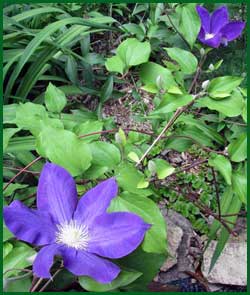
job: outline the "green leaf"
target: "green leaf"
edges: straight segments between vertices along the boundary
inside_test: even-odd
[[[121,264],[125,266],[125,267],[132,268],[142,273],[143,273],[143,275],[139,277],[136,281],[125,288],[123,288],[127,291],[137,291],[135,292],[144,291],[148,291],[147,285],[148,287],[148,285],[153,279],[156,275],[166,259],[166,255],[161,254],[149,253],[144,252],[141,248],[140,246],[139,248],[121,260]]]
[[[164,48],[167,52],[171,59],[175,60],[180,66],[183,73],[187,74],[191,74],[195,72],[197,68],[198,63],[197,59],[191,52],[175,47],[171,48]]]
[[[98,141],[99,142],[93,142],[89,144],[90,150],[91,150],[93,159],[92,160],[92,164],[96,165],[101,166],[112,168],[116,167],[120,162],[121,158],[119,149],[114,145],[110,143]]]
[[[34,255],[37,253],[29,246],[24,243],[20,242],[15,242],[13,245],[13,249],[6,255],[3,261],[3,272],[7,272],[6,271],[14,268],[17,269],[22,269],[32,264],[32,262],[28,260]],[[8,277],[17,275],[19,271],[15,270],[11,271],[8,271],[5,275],[6,279]]]
[[[65,71],[69,79],[73,84],[77,84],[78,82],[77,67],[77,63],[75,59],[72,55],[68,55],[67,58],[65,67]]]
[[[238,86],[240,85],[243,79],[242,77],[226,76],[222,76],[224,77],[219,77],[212,79],[209,85],[207,91],[208,89],[209,96],[215,99],[220,100],[226,97],[230,96],[231,92]]]
[[[137,187],[139,183],[144,181],[145,179],[144,174],[137,170],[134,166],[135,165],[126,164],[122,164],[124,165],[119,166],[117,170],[116,171],[116,178],[118,183],[123,189],[124,190],[143,196],[147,196],[151,194],[150,190],[141,189]]]
[[[170,175],[174,172],[175,168],[171,166],[168,162],[162,159],[153,159],[152,161],[155,163],[156,167],[156,172],[159,179],[163,179]]]
[[[234,171],[232,175],[232,185],[234,193],[236,194],[241,201],[242,202],[245,204],[247,204],[247,177],[246,170],[244,169],[239,170],[241,171]]]
[[[150,43],[146,41],[145,42],[141,42],[134,38],[128,38],[119,45],[116,51],[116,58],[112,57],[107,59],[107,61],[105,65],[108,71],[117,71],[122,74],[126,71],[132,66],[134,66],[139,65],[148,61],[150,54],[151,50]]]
[[[28,185],[27,184],[11,183],[12,184],[8,184],[10,185],[4,190],[3,195],[5,197],[11,196],[16,190],[21,189],[28,187]],[[4,186],[7,184],[5,183],[2,185]]]
[[[7,147],[8,147],[9,141],[13,135],[19,131],[21,129],[17,128],[6,128],[4,129],[3,130],[3,152],[4,154]]]
[[[209,272],[211,271],[218,259],[223,250],[230,235],[230,234],[227,229],[223,227],[221,231],[220,236],[217,243],[216,248],[214,252],[213,256],[211,260],[210,268]],[[227,214],[236,214],[240,211],[242,204],[242,203],[239,198],[235,195],[234,195],[230,205],[227,211]],[[231,223],[228,223],[229,228],[233,228],[237,218],[237,215],[233,216],[227,217],[227,220]]]
[[[196,5],[195,3],[191,3],[189,4],[185,4],[184,6],[180,7],[180,22],[178,28],[183,35],[186,40],[189,44],[191,48],[192,48],[197,38],[198,34],[200,30],[200,19],[197,13],[196,9]]]
[[[128,158],[130,159],[136,163],[140,162],[139,161],[139,157],[135,152],[131,151],[130,153],[129,151]]]
[[[139,76],[140,74],[140,79],[147,87],[151,86],[148,89],[149,92],[156,93],[160,90],[161,89],[164,91],[174,86],[178,86],[173,77],[171,71],[156,63],[150,62],[147,63],[141,66]],[[158,81],[160,80],[160,85],[159,85]]]
[[[100,101],[103,103],[110,99],[111,96],[113,91],[113,77],[112,75],[108,77],[108,78],[104,84],[101,89],[100,97]]]
[[[52,127],[48,125],[43,125],[42,130],[37,139],[36,145],[37,147],[37,151],[40,155],[61,166],[68,170],[73,176],[81,175],[84,171],[88,169],[90,165],[92,157],[90,148],[85,142],[80,140],[75,134],[69,131],[61,129],[57,129]]]
[[[232,184],[231,180],[232,174],[232,166],[230,162],[227,158],[222,155],[214,154],[212,154],[209,159],[208,162],[208,164],[218,170],[224,178],[227,184],[230,185]]]
[[[152,224],[151,228],[147,232],[143,242],[142,247],[145,252],[156,253],[161,253],[165,254],[167,250],[166,229],[166,224],[164,219],[157,205],[150,199],[146,198],[142,198],[127,192],[124,192],[118,197],[113,200],[109,208],[109,212],[114,212],[125,211],[132,212],[139,215],[143,218],[146,223]]]
[[[93,279],[89,277],[85,276],[79,277],[79,282],[81,286],[85,289],[89,291],[96,292],[105,292],[113,290],[127,285],[131,283],[141,276],[142,274],[141,272],[135,271],[130,271],[122,270],[116,279],[114,280],[110,283],[106,284],[102,284],[97,282]]]
[[[110,72],[117,72],[121,74],[123,74],[125,71],[125,65],[119,56],[114,56],[112,57],[107,59],[105,63],[105,65],[106,69]]]
[[[103,125],[103,123],[99,121],[86,121],[86,122],[76,125],[73,129],[74,132],[79,136],[83,136],[87,134],[98,132],[102,131]],[[94,135],[83,137],[81,137],[81,141],[88,142],[90,142],[94,140],[98,140],[101,134],[94,134]]]
[[[228,147],[228,151],[230,158],[233,162],[240,162],[244,161],[247,157],[247,138],[246,133],[242,133],[237,139],[232,141],[229,145]]]
[[[15,122],[18,127],[25,130],[29,130],[32,134],[36,135],[39,134],[40,130],[40,121],[49,117],[46,111],[44,106],[38,104],[30,103],[32,102],[27,102],[27,103],[19,105],[16,110],[16,118]]]
[[[167,93],[163,95],[162,100],[158,107],[154,110],[156,111],[151,112],[150,115],[164,114],[175,111],[178,108],[186,105],[192,101],[193,99],[192,95],[186,94],[180,95]]]
[[[49,83],[45,93],[45,104],[48,110],[48,111],[57,113],[61,113],[61,112],[66,105],[67,103],[67,99],[63,91],[58,88],[51,83]]]
[[[3,242],[4,242],[13,237],[13,235],[3,223]]]
[[[201,98],[197,101],[196,106],[201,107],[206,107],[211,110],[215,110],[229,117],[234,117],[239,115],[242,113],[243,105],[243,98],[239,90],[234,90],[230,96],[221,100],[215,100],[207,96]]]
[[[6,150],[7,154],[8,152],[10,153],[22,151],[28,151],[35,150],[35,137],[31,136],[23,136],[21,137],[15,137],[10,139],[8,146]]]

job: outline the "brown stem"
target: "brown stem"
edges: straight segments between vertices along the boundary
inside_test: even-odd
[[[50,283],[62,269],[63,268],[59,268],[53,275],[43,286],[38,292],[43,292]]]
[[[28,168],[31,167],[31,166],[42,158],[40,155],[39,157],[38,157],[31,162],[18,172],[15,176],[11,178],[9,182],[4,186],[3,191],[19,176],[20,175]]]
[[[208,160],[209,159],[204,159],[202,160],[198,160],[195,162],[185,167],[184,167],[178,171],[173,173],[170,175],[168,176],[172,176],[180,173],[186,171],[190,170],[192,168],[207,162]]]
[[[44,278],[39,278],[35,284],[30,290],[30,292],[35,292],[36,290],[39,286],[43,279]]]
[[[22,168],[15,167],[11,167],[3,166],[4,169],[13,170],[14,171],[18,171],[22,170]],[[31,174],[35,174],[33,175],[37,174],[40,174],[40,172],[37,172],[25,169],[26,170],[23,170],[23,172],[30,173]]]

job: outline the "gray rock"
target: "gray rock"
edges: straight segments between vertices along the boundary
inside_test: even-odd
[[[245,237],[245,233],[244,236],[239,236],[239,239],[232,238],[229,240],[220,256],[211,272],[209,274],[209,269],[212,257],[217,243],[216,241],[212,241],[210,245],[205,252],[204,255],[202,270],[204,277],[207,277],[208,282],[217,284],[232,285],[245,286],[247,283],[247,245]]]

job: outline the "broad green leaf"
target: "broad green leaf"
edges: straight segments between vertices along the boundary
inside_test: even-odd
[[[233,162],[240,162],[244,161],[247,157],[247,138],[246,133],[242,133],[239,137],[231,142],[228,147],[228,151],[230,158]]]
[[[239,86],[243,79],[242,77],[228,76],[224,76],[222,77],[218,77],[211,80],[208,87],[208,92],[209,96],[215,99],[220,100],[225,98],[226,97],[230,96],[232,91],[238,86]]]
[[[7,147],[12,136],[20,130],[19,128],[7,128],[3,129],[3,153],[5,153]]]
[[[148,291],[147,285],[148,287],[148,285],[153,279],[159,271],[160,268],[163,264],[166,259],[166,255],[161,254],[149,253],[144,252],[141,248],[140,246],[139,248],[121,260],[121,264],[126,267],[131,268],[140,272],[144,274],[138,278],[135,282],[123,288],[127,291],[137,291],[135,292],[144,291]]]
[[[116,58],[112,57],[107,59],[107,62],[105,63],[107,70],[112,71],[116,71],[119,69],[118,73],[119,72],[122,74],[128,70],[131,66],[134,66],[139,65],[148,61],[151,51],[150,43],[146,41],[145,42],[141,42],[134,38],[128,38],[119,45],[116,51]],[[122,72],[120,71],[122,68]]]
[[[147,62],[149,58],[151,50],[150,43],[146,41],[145,42],[141,42],[134,38],[128,38],[119,45],[117,49],[117,55],[120,57],[127,67],[138,65]]]
[[[28,184],[27,184],[11,183],[3,192],[3,196],[6,197],[11,196],[16,190],[21,189],[28,187]],[[7,183],[3,183],[3,188],[6,184]]]
[[[247,100],[245,100],[243,104],[242,114],[241,114],[243,119],[246,124],[247,122]]]
[[[129,24],[125,24],[121,26],[122,29],[126,29],[124,30],[128,32],[131,34],[132,34],[136,35],[137,39],[141,41],[142,40],[144,39],[145,34],[141,26],[133,23],[127,23]]]
[[[150,86],[150,92],[154,93],[158,93],[157,92],[161,89],[165,91],[174,86],[178,86],[173,77],[171,71],[156,63],[150,62],[147,63],[143,65],[142,64],[140,71],[139,76],[140,74],[140,79],[145,86]],[[160,89],[159,88],[160,85]]]
[[[3,244],[3,259],[12,251],[13,247],[13,245],[11,243],[7,242]]]
[[[66,105],[67,103],[67,99],[63,91],[58,88],[51,83],[49,83],[45,93],[45,104],[48,110],[48,111],[58,113],[60,113]]]
[[[106,69],[110,72],[117,72],[121,74],[123,74],[125,71],[125,65],[119,56],[114,56],[112,57],[107,59],[105,63],[105,65]]]
[[[178,108],[186,105],[192,101],[193,99],[192,95],[186,94],[181,95],[175,94],[165,93],[167,94],[164,94],[161,102],[157,108],[156,107],[155,111],[151,112],[150,115],[164,114],[175,111]]]
[[[29,258],[30,258],[36,254],[36,252],[29,246],[24,243],[20,242],[15,242],[13,245],[13,249],[6,255],[3,261],[3,272],[7,272],[6,271],[14,268],[17,269],[21,269],[26,267],[32,264],[29,260]],[[17,275],[19,271],[15,270],[11,271],[8,271],[5,275],[6,279],[8,277]]]
[[[128,158],[130,159],[136,163],[140,162],[139,161],[139,158],[137,154],[135,152],[131,151],[130,153],[129,151]]]
[[[105,292],[113,290],[127,285],[131,283],[141,276],[142,274],[141,272],[135,271],[130,271],[122,270],[119,274],[117,278],[110,283],[106,284],[102,284],[97,282],[93,279],[89,277],[85,276],[79,277],[79,282],[81,286],[85,289],[89,291],[96,292]]]
[[[90,147],[85,142],[80,140],[75,134],[69,131],[61,129],[57,129],[52,127],[48,125],[43,125],[42,130],[37,139],[36,145],[37,147],[37,151],[40,155],[61,166],[68,170],[73,176],[81,175],[83,172],[89,168],[92,158],[91,151]]]
[[[176,47],[172,47],[174,48],[164,48],[167,52],[171,59],[175,60],[180,66],[183,73],[187,74],[191,74],[195,72],[198,64],[197,58],[190,52]]]
[[[146,189],[139,189],[138,186],[139,183],[144,181],[145,179],[144,174],[139,171],[131,164],[122,164],[116,171],[116,178],[118,183],[123,189],[124,190],[143,196],[147,196],[152,194],[150,190]]]
[[[29,130],[31,133],[35,135],[39,134],[40,130],[40,121],[46,119],[44,118],[48,118],[48,115],[46,111],[44,106],[38,104],[30,103],[32,102],[27,102],[27,103],[19,105],[16,110],[16,119],[15,121],[18,127],[25,130]]]
[[[4,223],[3,225],[3,242],[4,242],[13,237],[13,235],[8,229],[5,225]]]
[[[100,134],[95,134],[90,136],[82,137],[83,136],[88,134],[102,131],[103,125],[103,123],[99,121],[86,121],[86,122],[76,125],[73,129],[73,130],[81,139],[81,141],[88,142],[92,142],[90,141],[97,140],[100,136]]]
[[[179,152],[183,152],[186,151],[193,145],[194,141],[192,139],[186,138],[183,137],[183,138],[176,136],[178,137],[170,137],[166,142],[166,148],[175,150]]]
[[[200,30],[200,19],[197,13],[196,9],[196,5],[195,3],[191,3],[189,4],[185,4],[181,7],[180,8],[180,22],[178,28],[183,35],[186,40],[189,44],[191,48],[192,48],[197,38],[198,34]]]
[[[89,144],[89,147],[92,153],[92,164],[105,167],[113,168],[117,166],[120,162],[121,158],[119,149],[114,145],[110,143],[98,141],[97,142],[93,142]]]
[[[163,179],[170,175],[174,172],[175,168],[171,166],[168,162],[162,159],[153,159],[152,161],[155,163],[156,167],[156,173],[159,179]]]
[[[3,105],[3,121],[4,125],[6,123],[15,123],[16,113],[16,111],[19,106],[18,104],[10,104],[6,105]]]
[[[209,159],[208,164],[218,170],[224,178],[227,184],[230,185],[232,184],[231,180],[232,174],[232,166],[230,162],[227,158],[222,155],[214,154],[212,154]]]
[[[3,282],[4,288],[4,292],[9,293],[17,293],[21,291],[21,292],[25,292],[29,293],[31,285],[31,273],[26,273],[26,274],[22,276],[17,276],[15,279],[14,277],[8,278],[4,278],[4,284]]]
[[[236,90],[232,92],[231,96],[228,97],[221,100],[215,100],[207,96],[203,97],[198,100],[196,105],[199,107],[206,107],[211,110],[215,110],[223,114],[228,117],[235,117],[241,114],[242,113],[243,105],[243,98],[240,92],[241,91]]]
[[[167,250],[166,229],[166,224],[164,219],[158,207],[151,199],[145,198],[141,198],[128,192],[124,192],[118,197],[113,200],[109,208],[109,212],[114,212],[125,211],[132,212],[139,215],[143,218],[146,223],[152,224],[151,228],[147,232],[143,242],[142,247],[145,252],[156,253],[161,253],[165,254]]]
[[[232,175],[232,185],[234,193],[238,196],[241,201],[245,204],[247,203],[247,179],[246,170],[244,169],[239,170],[241,171],[234,171]]]

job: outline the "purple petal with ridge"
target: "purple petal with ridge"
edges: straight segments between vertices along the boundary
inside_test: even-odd
[[[210,31],[210,15],[208,11],[203,7],[199,5],[197,5],[196,8],[197,12],[199,15],[201,22],[201,26],[204,30],[204,31],[209,33]]]
[[[37,195],[37,206],[39,210],[50,212],[50,213],[53,218],[55,223],[63,223],[72,219],[72,216],[77,204],[77,195],[76,186],[74,180],[67,170],[55,164],[50,163],[46,163],[43,168],[39,180]]]
[[[77,251],[71,248],[64,247],[62,251],[63,261],[64,259],[64,265],[69,271],[78,276],[88,276],[101,283],[107,284],[114,280],[118,275],[120,271],[119,267],[113,263],[107,260],[90,253],[83,251]]]
[[[83,195],[80,200],[77,206],[76,210],[74,214],[74,219],[81,223],[87,224],[91,224],[96,217],[106,212],[106,211],[109,206],[112,199],[116,196],[118,191],[118,187],[115,178],[110,178],[110,179],[103,181]]]
[[[218,34],[216,35],[212,38],[206,40],[205,37],[205,35],[203,38],[199,38],[200,41],[205,44],[209,46],[214,48],[218,48],[220,46],[221,42],[221,34]]]
[[[56,229],[51,217],[47,212],[41,212],[37,210],[30,209],[21,203],[20,201],[16,200],[11,203],[10,205],[3,208],[3,214],[5,223],[8,228],[17,238],[35,245],[43,245],[53,243],[55,239],[55,231]]]
[[[89,230],[89,238],[88,251],[105,257],[112,258],[120,258],[127,255],[136,249],[140,245],[144,238],[145,232],[152,226],[146,223],[145,223],[143,219],[135,214],[127,212],[113,212],[115,213],[104,214],[96,218],[93,223]]]
[[[232,21],[234,22],[230,22],[221,29],[222,38],[228,39],[227,40],[227,41],[231,41],[235,39],[240,36],[242,32],[245,27],[245,22],[239,21]]]
[[[210,26],[210,33],[216,34],[217,33],[226,25],[229,21],[228,11],[226,6],[222,6],[220,7],[214,11],[211,17]]]
[[[33,266],[33,271],[36,276],[42,278],[51,278],[50,269],[53,264],[54,260],[54,256],[60,254],[60,248],[61,246],[56,244],[52,244],[42,248],[38,253],[35,259]]]

